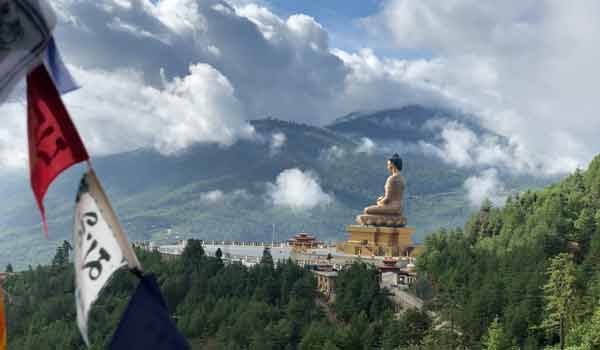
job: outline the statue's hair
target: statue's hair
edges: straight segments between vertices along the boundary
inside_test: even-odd
[[[403,162],[401,157],[396,153],[394,154],[393,154],[391,158],[388,159],[396,168],[399,171],[401,171],[403,166]]]

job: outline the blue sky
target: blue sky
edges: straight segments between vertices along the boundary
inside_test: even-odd
[[[332,47],[339,48],[351,52],[363,48],[371,48],[377,55],[402,59],[431,58],[431,53],[425,50],[409,49],[398,48],[385,39],[370,36],[360,23],[360,19],[375,15],[384,9],[385,0],[315,0],[306,1],[290,0],[270,0],[265,2],[275,13],[282,17],[286,17],[299,13],[307,14],[323,25],[328,32]]]

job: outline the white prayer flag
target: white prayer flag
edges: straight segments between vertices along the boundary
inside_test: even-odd
[[[51,32],[56,23],[56,17],[47,0],[0,0],[0,103],[4,100],[18,81],[26,75],[29,70],[40,64],[51,37]]]
[[[90,171],[83,176],[77,197],[75,210],[73,239],[75,253],[74,262],[75,266],[77,321],[82,336],[88,346],[87,323],[90,309],[101,291],[114,272],[123,266],[128,264],[131,269],[137,269],[141,271],[141,267],[130,244],[117,219],[112,208],[93,171]]]

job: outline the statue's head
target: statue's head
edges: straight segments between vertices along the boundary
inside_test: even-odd
[[[396,152],[392,157],[388,159],[388,167],[392,172],[392,168],[391,167],[395,168],[397,171],[401,171],[403,166],[402,159]]]

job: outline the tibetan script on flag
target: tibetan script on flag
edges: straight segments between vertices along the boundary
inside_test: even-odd
[[[56,18],[47,0],[0,0],[0,103],[7,96],[14,85],[32,68],[41,63],[42,56],[51,38],[51,32],[55,25]]]
[[[40,65],[27,76],[28,124],[29,156],[31,186],[41,212],[46,234],[45,212],[43,204],[43,199],[52,181],[62,172],[74,164],[89,159],[88,154],[51,78],[44,65]]]
[[[138,261],[128,240],[117,221],[113,211],[94,173],[90,170],[82,179],[76,201],[73,238],[75,254],[74,260],[76,284],[76,299],[77,321],[82,335],[86,343],[89,344],[87,333],[87,322],[90,309],[92,305],[98,297],[102,289],[115,271],[127,264],[133,269],[141,269]]]

